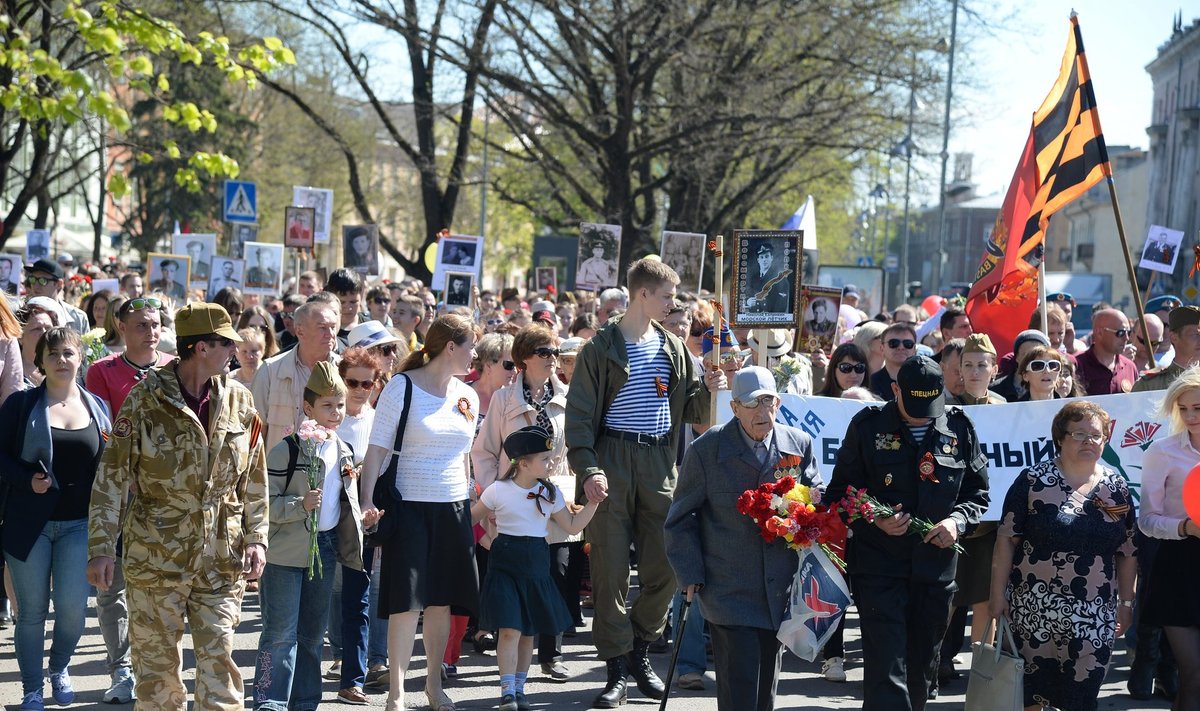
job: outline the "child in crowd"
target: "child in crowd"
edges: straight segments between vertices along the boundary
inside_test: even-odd
[[[333,365],[324,361],[316,363],[303,392],[304,415],[326,431],[323,443],[300,439],[300,433],[291,433],[269,451],[267,462],[270,507],[267,562],[261,581],[262,630],[255,669],[254,708],[284,711],[290,708],[316,709],[321,699],[321,655],[336,564],[362,571],[363,526],[354,458],[350,447],[335,434],[345,415],[347,387]],[[309,486],[310,447],[314,447],[321,478],[316,486]],[[310,563],[310,521],[315,511],[317,558]]]
[[[580,532],[593,517],[600,500],[592,500],[578,512],[569,511],[563,493],[549,480],[548,470],[551,459],[552,437],[544,428],[528,425],[504,439],[503,449],[511,461],[509,469],[498,481],[486,489],[472,508],[472,520],[479,522],[494,513],[498,536],[492,545],[488,571],[481,593],[481,628],[499,630],[497,658],[501,679],[500,711],[522,711],[530,708],[525,698],[524,687],[532,657],[534,634],[556,635],[572,627],[572,618],[550,575],[547,523],[552,518],[569,536]]]
[[[266,337],[261,329],[251,326],[238,330],[238,335],[242,337],[242,342],[236,345],[236,359],[240,366],[229,375],[248,388],[252,385],[256,373],[264,358],[267,346]]]

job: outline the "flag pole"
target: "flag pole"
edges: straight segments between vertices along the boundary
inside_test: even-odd
[[[723,284],[723,257],[724,239],[723,235],[717,235],[714,241],[709,243],[709,248],[714,254],[714,284],[715,288],[714,313],[712,324],[712,335],[711,365],[713,369],[720,369],[720,340],[723,305],[722,301],[724,289]],[[711,393],[709,419],[709,425],[718,425],[717,393]]]
[[[1106,178],[1116,223],[1124,259],[1141,330],[1145,343],[1151,349],[1151,358],[1153,362],[1153,349],[1151,345],[1153,341],[1146,321],[1144,307],[1135,275],[1134,267],[1126,234],[1113,178],[1110,173]]]
[[[1039,283],[1040,315],[1042,327],[1042,332],[1048,336],[1048,313],[1046,277],[1046,263],[1044,249],[1043,245],[1043,257],[1039,266]]]

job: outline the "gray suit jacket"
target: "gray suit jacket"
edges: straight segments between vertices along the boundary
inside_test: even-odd
[[[776,424],[771,448],[765,465],[760,466],[742,434],[735,418],[706,432],[687,450],[664,528],[668,557],[681,587],[703,583],[698,599],[705,618],[715,624],[778,630],[787,603],[787,593],[798,564],[798,554],[788,549],[782,540],[765,544],[754,521],[736,510],[736,501],[744,491],[775,480],[775,467],[784,455],[800,456],[800,483],[822,488],[821,477],[815,466],[811,439],[799,429]]]

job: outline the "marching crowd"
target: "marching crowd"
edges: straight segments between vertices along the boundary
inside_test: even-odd
[[[720,709],[774,709],[781,650],[777,637],[797,563],[796,553],[761,539],[754,523],[734,509],[741,493],[790,471],[831,498],[865,486],[897,515],[850,524],[846,575],[861,622],[864,709],[920,709],[960,672],[952,660],[996,618],[1009,620],[1025,663],[1025,707],[1094,710],[1114,644],[1133,627],[1136,649],[1128,692],[1139,699],[1162,693],[1179,709],[1200,709],[1200,601],[1189,585],[1200,569],[1200,528],[1183,509],[1182,484],[1200,455],[1200,309],[1163,296],[1146,304],[1146,331],[1108,303],[1092,307],[1090,335],[1076,336],[1070,294],[1052,294],[1006,354],[953,303],[930,315],[909,305],[872,315],[859,311],[857,289],[845,286],[832,352],[797,353],[789,330],[715,329],[711,297],[679,291],[676,273],[654,257],[632,263],[621,287],[585,294],[477,292],[472,307],[447,306],[419,280],[372,284],[350,269],[300,273],[280,296],[245,295],[235,287],[180,296],[149,291],[141,274],[114,266],[120,292],[88,292],[89,270],[68,258],[27,264],[23,295],[0,299],[0,417],[3,500],[4,603],[0,623],[13,626],[24,710],[38,711],[50,700],[65,706],[75,699],[69,668],[93,592],[111,680],[104,702],[186,709],[180,642],[188,625],[196,660],[195,708],[242,709],[245,681],[231,654],[245,593],[257,593],[263,621],[250,690],[253,709],[317,709],[324,677],[338,681],[337,701],[365,705],[369,688],[387,688],[389,709],[404,709],[404,680],[418,633],[429,663],[423,689],[430,710],[454,711],[448,693],[464,643],[496,655],[501,711],[530,708],[525,686],[536,658],[541,677],[564,682],[563,643],[592,607],[591,638],[607,673],[593,707],[624,705],[631,680],[641,695],[660,700],[667,691],[648,660],[690,606],[690,621],[678,642],[678,686],[704,690],[710,640]],[[1007,491],[989,491],[986,459],[969,415],[957,406],[1070,398],[1047,425],[1055,456],[1023,471]],[[1089,396],[1164,390],[1158,417],[1170,430],[1145,453],[1140,502],[1103,456],[1113,420]],[[845,432],[828,482],[818,473],[809,435],[776,421],[783,393],[869,401]],[[823,677],[845,683],[844,619],[824,648]],[[731,390],[731,412],[710,413],[721,389]],[[985,520],[992,499],[1004,502],[998,520]],[[48,656],[45,641],[51,602],[55,613]],[[915,520],[931,524],[922,536],[910,535]],[[336,661],[322,669],[326,640]],[[632,567],[640,590],[629,603]]]

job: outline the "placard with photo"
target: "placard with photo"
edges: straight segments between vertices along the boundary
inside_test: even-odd
[[[578,265],[575,282],[575,288],[581,290],[599,291],[605,288],[619,286],[618,270],[619,254],[622,228],[618,225],[587,223],[581,223],[580,230]]]
[[[333,205],[333,190],[301,186],[293,186],[293,206],[314,208],[315,216],[313,227],[313,235],[315,243],[324,244],[330,241],[332,215]]]
[[[482,261],[482,240],[479,236],[449,235],[438,239],[434,272],[431,279],[430,288],[436,291],[445,289],[445,274],[449,271],[473,274],[478,280]]]
[[[244,258],[244,243],[257,241],[259,229],[259,225],[255,223],[232,223],[229,235],[229,247],[227,257],[236,259],[240,259]]]
[[[557,269],[553,266],[540,266],[535,268],[535,278],[538,292],[543,292],[547,294],[557,294],[558,290],[557,283]]]
[[[802,272],[803,255],[802,251],[803,237],[800,230],[734,230],[731,292],[735,303],[730,321],[736,327],[795,328],[798,323],[800,276]]]
[[[45,229],[31,229],[26,232],[25,261],[30,264],[40,259],[44,259],[49,257],[50,249],[50,231]]]
[[[221,290],[225,288],[235,288],[245,292],[245,260],[226,257],[214,257],[212,264],[212,274],[206,288],[206,294],[210,300]]]
[[[1138,267],[1169,274],[1173,273],[1179,254],[1181,244],[1185,233],[1156,225],[1152,225],[1149,230]]]
[[[663,262],[674,269],[680,278],[681,289],[699,291],[702,279],[707,237],[706,235],[698,233],[663,231],[661,241],[660,256]]]
[[[369,275],[376,275],[380,274],[379,259],[379,237],[378,226],[373,224],[366,225],[342,225],[344,266],[359,273]]]
[[[313,248],[314,242],[316,213],[313,207],[286,206],[285,210],[283,243],[286,248],[304,249],[308,250]]]
[[[244,279],[245,283],[244,293],[257,294],[279,294],[281,290],[285,246],[277,243],[249,242],[244,245],[245,263]]]
[[[118,279],[107,279],[93,279],[91,286],[91,294],[97,294],[103,291],[109,291],[112,295],[116,295],[120,293],[119,283]],[[0,255],[1,259],[6,255]]]
[[[175,307],[180,308],[186,304],[190,270],[190,256],[179,254],[156,253],[150,252],[147,259],[147,276],[146,293],[157,293],[167,297],[175,302]]]
[[[12,254],[0,254],[0,288],[8,295],[15,296],[19,294],[20,286],[23,279],[23,267],[21,255]]]
[[[444,296],[444,300],[447,307],[457,307],[464,306],[470,308],[472,304],[472,296],[475,279],[475,275],[468,272],[459,272],[447,271],[445,275],[446,285]]]
[[[824,350],[828,356],[836,345],[842,290],[838,288],[804,284],[801,288],[801,307],[802,311],[801,326],[797,340],[797,352],[812,353],[819,349]]]
[[[172,236],[172,251],[177,254],[185,254],[190,258],[191,270],[188,284],[188,288],[202,289],[206,288],[211,270],[211,260],[216,251],[216,235],[203,233],[181,233]]]

